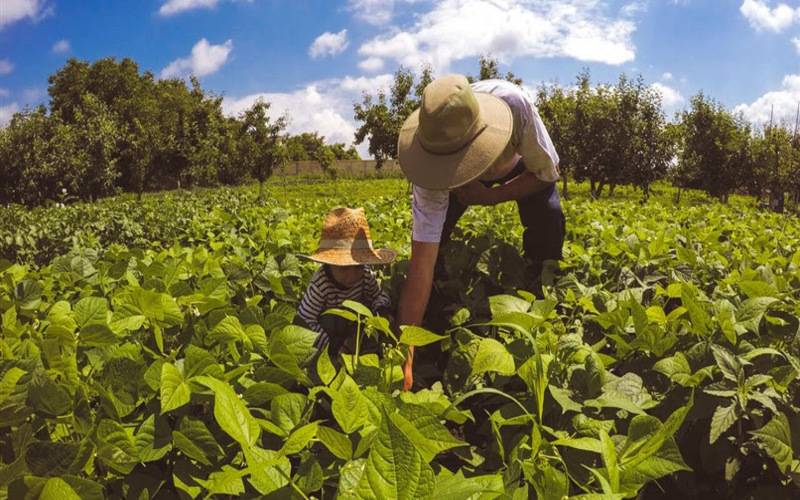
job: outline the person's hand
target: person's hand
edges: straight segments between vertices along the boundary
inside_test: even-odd
[[[455,190],[453,190],[459,202],[465,205],[493,205],[494,203],[493,189],[485,186],[485,185],[478,181],[473,181]]]

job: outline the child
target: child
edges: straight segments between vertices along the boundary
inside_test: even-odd
[[[396,255],[394,251],[386,249],[373,250],[364,209],[334,208],[325,218],[319,248],[307,258],[323,264],[313,276],[299,307],[298,318],[309,328],[319,334],[315,346],[321,351],[329,344],[329,353],[336,355],[355,330],[352,323],[338,316],[322,314],[328,309],[340,306],[346,300],[357,301],[370,308],[374,313],[386,316],[390,306],[389,297],[379,289],[375,276],[367,265],[392,263]]]

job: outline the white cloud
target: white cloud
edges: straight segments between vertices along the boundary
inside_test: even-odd
[[[359,68],[367,72],[373,72],[380,71],[384,66],[384,62],[382,58],[376,57],[370,57],[365,59],[358,63]]]
[[[636,0],[638,1],[633,1],[623,6],[620,11],[622,15],[629,16],[634,16],[638,14],[646,12],[648,5],[647,0]]]
[[[662,83],[652,83],[651,87],[662,95],[662,105],[666,112],[672,111],[685,102],[684,96],[676,89]]]
[[[798,54],[800,54],[800,37],[795,37],[792,39],[792,43],[793,43]]]
[[[201,8],[212,8],[216,6],[219,0],[168,0],[159,7],[159,14],[162,16],[171,16],[186,11]]]
[[[161,71],[161,78],[169,78],[184,77],[190,75],[200,77],[208,75],[217,71],[227,62],[229,55],[233,48],[233,44],[232,40],[228,40],[220,45],[212,45],[204,37],[194,45],[190,55],[185,58],[180,58],[173,61]]]
[[[770,116],[774,113],[774,119],[779,122],[786,121],[794,122],[795,116],[800,98],[800,74],[790,74],[783,78],[781,89],[768,92],[749,104],[744,103],[734,107],[734,112],[743,114],[750,121],[758,125],[765,124],[770,120]]]
[[[226,97],[223,101],[223,111],[230,116],[235,116],[247,109],[260,98],[271,103],[270,116],[275,117],[286,115],[289,119],[287,130],[294,135],[304,132],[316,132],[325,137],[328,142],[342,142],[349,145],[353,142],[355,130],[357,126],[353,119],[353,103],[361,100],[362,92],[374,94],[380,89],[387,90],[393,81],[392,74],[383,74],[371,78],[365,77],[346,77],[342,79],[331,79],[311,82],[293,91],[287,92],[260,92],[238,98]],[[359,148],[360,153],[366,158],[366,145],[362,144]]]
[[[9,74],[13,71],[14,67],[14,65],[7,59],[0,59],[0,75],[5,75]]]
[[[5,106],[0,106],[0,126],[5,126],[11,119],[14,114],[19,111],[19,107],[16,102]]]
[[[8,89],[4,88],[0,88],[0,98],[5,98],[10,96],[10,92]]]
[[[55,43],[52,48],[52,52],[58,54],[63,54],[68,52],[72,49],[69,41],[65,39],[62,39]]]
[[[35,20],[47,15],[48,11],[45,7],[45,0],[2,0],[2,6],[0,6],[0,29],[15,22],[28,18]]]
[[[773,8],[771,8],[768,1],[760,0],[744,0],[740,8],[740,11],[748,21],[753,28],[757,30],[767,30],[775,32],[781,32],[796,22],[800,21],[800,8],[795,9],[784,3],[779,4]]]
[[[607,15],[607,3],[603,0],[442,0],[434,4],[432,10],[417,17],[412,27],[374,38],[361,45],[358,52],[367,60],[371,58],[390,59],[413,69],[429,63],[438,73],[447,71],[451,62],[488,53],[503,62],[509,62],[518,57],[564,57],[587,61],[618,65],[635,59],[635,49],[631,37],[636,28],[634,22],[622,13],[618,19]]]
[[[414,4],[425,0],[348,0],[348,9],[354,13],[355,17],[365,22],[376,26],[385,25],[391,21],[394,15],[397,2],[398,3]]]
[[[334,56],[344,51],[350,43],[347,40],[347,29],[343,29],[337,33],[326,32],[318,36],[310,46],[308,52],[311,58],[316,58],[330,56]]]
[[[666,72],[662,74],[662,79],[666,81],[669,81],[673,79],[674,77],[672,73],[670,72]]]

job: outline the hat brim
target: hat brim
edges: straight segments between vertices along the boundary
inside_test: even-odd
[[[349,249],[333,248],[331,249],[320,249],[310,255],[301,255],[299,256],[322,264],[326,264],[342,266],[361,265],[383,265],[392,263],[396,257],[396,252],[389,249]]]
[[[478,178],[500,157],[510,140],[513,129],[513,119],[510,107],[501,99],[491,94],[475,92],[481,111],[481,116],[487,127],[461,150],[451,154],[437,154],[426,151],[419,140],[417,132],[419,124],[419,110],[414,111],[406,120],[400,132],[398,142],[398,159],[404,175],[414,184],[427,189],[440,190],[457,188]]]

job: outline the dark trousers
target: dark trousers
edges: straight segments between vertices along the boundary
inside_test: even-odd
[[[524,229],[523,238],[523,249],[525,258],[529,261],[529,268],[526,273],[529,279],[536,281],[540,278],[544,260],[561,260],[566,226],[557,188],[554,182],[550,187],[517,201],[518,212]],[[468,207],[460,203],[454,193],[451,192],[445,221],[441,237],[439,259],[441,263],[442,249],[450,240],[451,234],[458,221]],[[521,159],[511,172],[502,179],[481,182],[488,187],[505,183],[526,171],[524,163]]]

